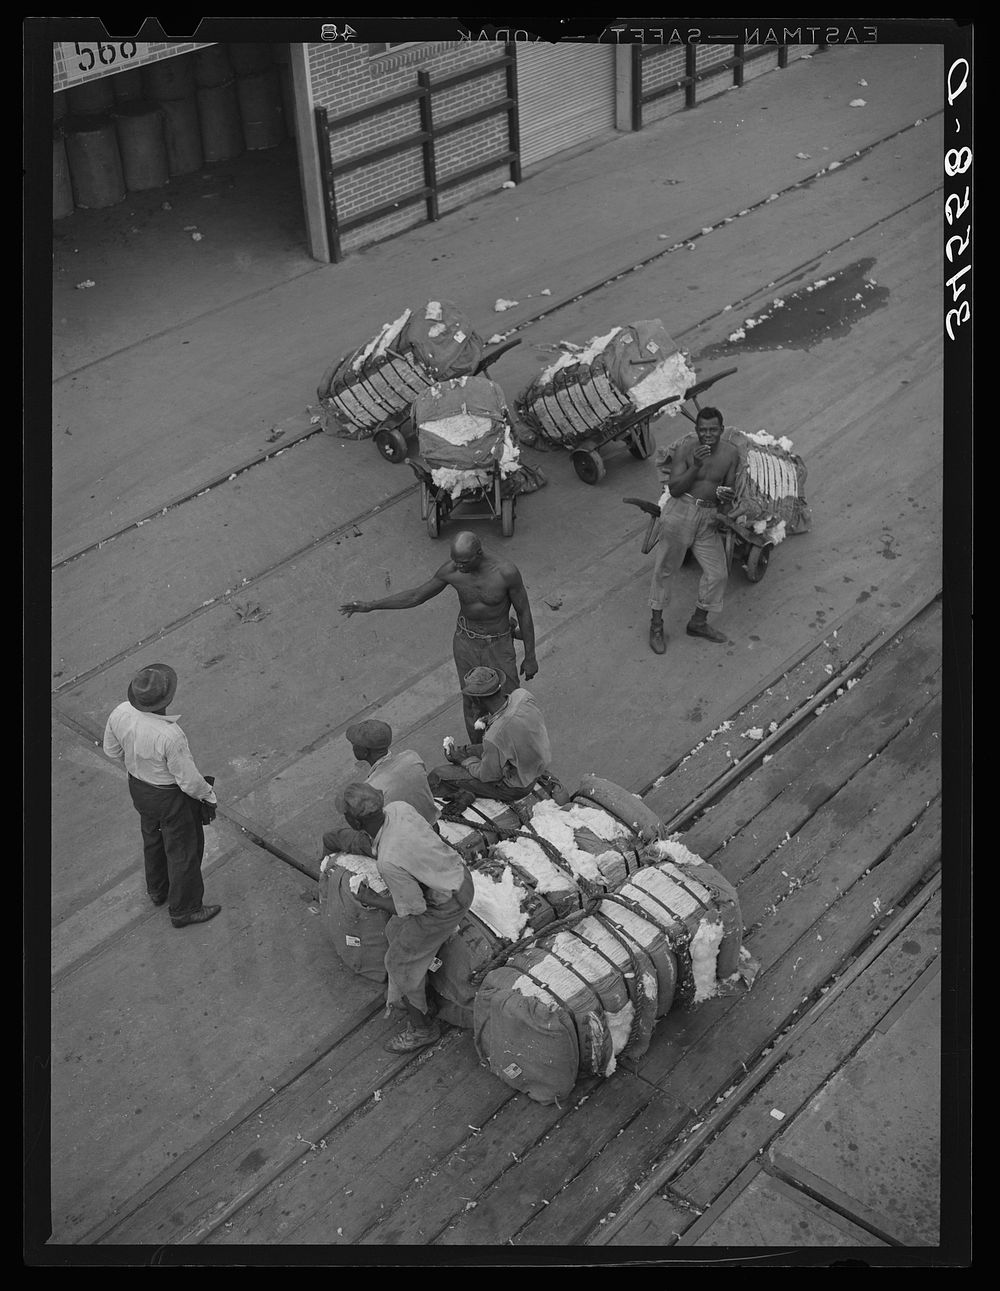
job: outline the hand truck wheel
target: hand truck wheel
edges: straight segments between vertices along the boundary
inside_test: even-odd
[[[436,539],[440,536],[441,518],[439,505],[435,497],[430,499],[426,516],[426,525],[429,538]]]
[[[394,464],[401,463],[406,458],[408,451],[407,439],[400,430],[396,428],[378,430],[374,436],[375,446],[383,457]]]
[[[577,449],[572,454],[571,461],[578,476],[585,484],[596,485],[605,475],[605,466],[600,453],[595,450]]]
[[[762,579],[768,566],[772,544],[762,546],[752,545],[743,569],[749,582],[757,583]]]
[[[501,531],[503,537],[510,537],[514,534],[515,520],[515,501],[513,497],[504,497],[501,501],[501,508],[500,512],[501,520]]]

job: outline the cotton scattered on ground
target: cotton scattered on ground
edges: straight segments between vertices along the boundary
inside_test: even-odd
[[[495,303],[494,308],[495,312],[503,312],[518,305],[519,301],[509,300],[499,298]]]

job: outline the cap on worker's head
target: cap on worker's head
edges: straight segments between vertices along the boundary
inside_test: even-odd
[[[174,697],[177,687],[177,675],[174,669],[164,663],[156,663],[143,668],[134,675],[127,691],[128,701],[137,709],[148,712],[167,707]]]
[[[491,696],[501,691],[504,679],[503,675],[497,670],[485,667],[477,667],[470,671],[464,678],[463,694],[470,697],[481,698]]]
[[[351,745],[368,749],[387,749],[391,746],[392,738],[392,728],[386,723],[377,719],[367,719],[347,727],[345,732],[346,738]]]
[[[375,787],[365,783],[355,782],[347,785],[338,797],[337,805],[344,815],[350,815],[358,819],[363,819],[382,811],[384,804],[384,796],[382,791]]]

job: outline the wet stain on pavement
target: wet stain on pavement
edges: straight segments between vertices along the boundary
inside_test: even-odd
[[[777,297],[758,315],[748,318],[723,341],[710,344],[695,357],[699,360],[723,357],[746,351],[769,351],[786,348],[807,350],[827,339],[846,336],[856,322],[888,303],[889,291],[868,277],[875,262],[874,258],[864,258],[785,297]]]

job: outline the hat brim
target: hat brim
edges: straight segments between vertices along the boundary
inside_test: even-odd
[[[165,696],[151,704],[145,704],[136,699],[133,692],[132,683],[130,682],[127,691],[128,702],[139,711],[152,712],[169,706],[175,696],[178,680],[175,670],[168,665],[158,663],[146,666],[160,670],[168,676],[168,686]]]

